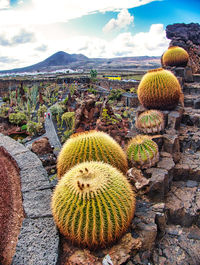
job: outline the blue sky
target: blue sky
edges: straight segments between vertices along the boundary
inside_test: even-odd
[[[0,70],[8,69],[30,65],[38,62],[58,51],[62,50],[69,53],[82,53],[89,57],[112,57],[123,56],[152,55],[159,56],[167,49],[169,42],[165,36],[165,29],[168,24],[179,23],[200,23],[200,1],[162,0],[158,1],[150,0],[103,0],[99,1],[87,0],[0,0]]]

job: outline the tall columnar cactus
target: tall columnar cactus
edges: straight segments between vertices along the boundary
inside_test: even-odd
[[[156,109],[171,109],[175,108],[178,103],[180,96],[182,92],[181,87],[177,79],[174,74],[170,71],[162,69],[163,68],[159,68],[157,69],[149,70],[143,77],[138,87],[138,97],[141,104],[146,108],[151,109],[149,108]]]
[[[144,111],[144,112],[140,114],[136,120],[136,128],[137,128],[144,133],[158,133],[164,129],[164,118],[162,112],[155,110],[147,110],[149,111]]]
[[[90,162],[84,162],[75,166],[67,172],[59,182],[54,191],[51,205],[54,219],[60,231],[63,235],[74,243],[83,246],[91,248],[103,247],[117,240],[127,229],[133,217],[135,210],[135,196],[129,183],[125,176],[117,169],[108,164],[101,162],[94,161]]]
[[[87,132],[74,134],[67,140],[62,149],[58,157],[57,166],[57,174],[59,179],[72,167],[77,164],[86,161],[102,161],[112,165],[120,170],[125,174],[128,168],[128,164],[126,156],[124,152],[118,143],[111,137],[107,134],[103,132],[97,131],[91,131]]]
[[[157,144],[148,136],[146,135],[137,135],[137,136],[131,139],[127,146],[126,150],[127,156],[130,162],[135,166],[139,168],[148,168],[154,165],[158,162],[159,158],[159,153]]]
[[[173,47],[169,47],[167,51],[165,51],[162,57],[161,64],[162,62],[163,66],[186,66],[188,62],[189,58],[187,51],[180,47],[176,46],[171,46]]]

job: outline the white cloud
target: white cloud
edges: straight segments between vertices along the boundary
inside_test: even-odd
[[[162,24],[152,24],[148,32],[141,32],[134,35],[129,32],[122,33],[112,40],[107,41],[101,38],[85,36],[75,36],[75,37],[68,35],[68,38],[61,38],[52,36],[48,41],[44,39],[43,35],[35,32],[34,38],[34,42],[24,43],[17,45],[13,48],[9,46],[0,46],[0,57],[6,57],[5,61],[0,63],[0,70],[27,66],[43,60],[57,51],[62,50],[68,53],[81,53],[91,58],[103,57],[108,58],[124,56],[141,56],[145,55],[152,56],[161,56],[163,52],[167,49],[169,42],[165,35],[166,34]],[[12,39],[11,31],[9,31],[9,38]],[[30,28],[30,32],[33,32],[32,28]],[[15,35],[19,33],[15,33]]]
[[[124,28],[129,25],[133,22],[134,18],[128,11],[127,9],[122,9],[118,15],[116,20],[112,18],[105,26],[104,25],[103,32],[107,33],[111,31],[116,29],[120,29]]]
[[[9,8],[10,5],[9,0],[0,0],[0,10],[3,9]]]
[[[115,11],[119,12],[123,9],[127,9],[136,7],[147,4],[154,1],[160,1],[158,0],[108,0],[110,1],[104,0],[99,1],[89,0],[72,0],[33,0],[29,6],[25,5],[21,5],[17,9],[3,10],[0,13],[0,25],[15,24],[24,24],[28,25],[41,24],[45,24],[66,21],[86,15],[98,12]],[[9,2],[4,0],[0,0],[2,1]]]

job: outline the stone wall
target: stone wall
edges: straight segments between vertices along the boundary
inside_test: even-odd
[[[98,83],[98,85],[106,89],[110,90],[110,88],[115,89],[119,89],[130,90],[128,89],[135,87],[133,88],[137,88],[139,83],[138,81],[134,82],[126,82],[122,81],[114,80],[101,79]]]

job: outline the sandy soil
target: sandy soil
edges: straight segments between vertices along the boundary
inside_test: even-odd
[[[0,188],[0,265],[7,265],[11,264],[15,251],[17,240],[24,217],[24,214],[22,206],[22,200],[20,180],[19,170],[17,165],[15,161],[7,152],[4,148],[0,147],[0,183],[1,181]]]

